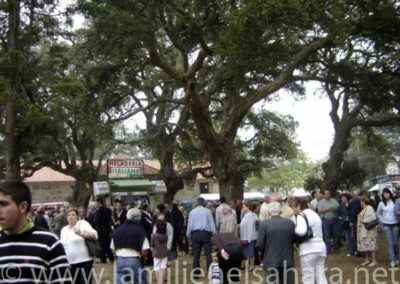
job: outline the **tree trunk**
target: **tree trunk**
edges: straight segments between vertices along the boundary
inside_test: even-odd
[[[223,178],[217,177],[219,185],[220,196],[224,196],[227,202],[238,200],[242,200],[243,198],[244,186],[244,178],[241,172],[237,171],[235,172],[227,173],[226,178]]]
[[[8,1],[9,7],[9,23],[8,46],[8,52],[11,56],[12,70],[10,77],[11,89],[6,104],[6,122],[5,128],[6,132],[5,143],[6,171],[6,180],[21,180],[20,163],[19,135],[19,131],[17,123],[17,112],[16,103],[22,91],[22,87],[20,69],[20,51],[18,46],[18,42],[20,23],[20,1]]]
[[[175,194],[180,190],[184,188],[184,184],[183,179],[176,174],[174,167],[173,159],[174,153],[167,150],[163,155],[163,159],[161,161],[161,167],[160,172],[166,186],[167,190],[166,194],[164,196],[164,203],[169,204],[173,202]]]
[[[237,128],[232,126],[227,126],[227,129],[221,129],[219,133],[215,131],[208,109],[210,102],[206,97],[196,93],[193,83],[189,82],[187,92],[193,120],[196,124],[198,135],[208,159],[210,161],[212,169],[218,181],[220,189],[220,194],[226,198],[227,202],[238,199],[243,199],[244,183],[244,176],[240,171],[237,163],[234,145],[234,139],[236,136]],[[233,120],[241,121],[238,117],[243,117],[238,106],[236,109],[237,113],[230,118]]]
[[[73,192],[71,198],[71,203],[76,206],[87,205],[91,195],[90,188],[90,184],[87,179],[83,177],[79,176],[75,177],[75,184],[73,188]]]
[[[334,137],[334,141],[330,149],[329,155],[329,159],[324,163],[323,162],[322,168],[324,172],[324,176],[322,184],[322,190],[328,190],[331,192],[335,192],[338,190],[341,183],[343,174],[342,171],[344,159],[344,154],[350,146],[350,142],[351,136],[350,137],[351,128],[346,126],[338,125],[334,128],[336,129]]]

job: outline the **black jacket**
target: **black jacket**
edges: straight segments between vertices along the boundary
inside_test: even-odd
[[[95,228],[97,231],[99,235],[108,233],[108,235],[111,231],[112,217],[112,211],[108,208],[104,206],[101,206],[96,210],[94,218]]]

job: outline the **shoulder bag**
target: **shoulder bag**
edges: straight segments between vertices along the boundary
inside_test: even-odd
[[[296,244],[300,244],[304,242],[309,240],[309,239],[313,238],[313,233],[312,229],[309,225],[307,216],[303,213],[304,214],[297,214],[295,215],[296,219],[296,226],[297,224],[297,218],[298,216],[302,216],[306,222],[307,230],[305,235],[301,236],[295,234],[294,241]]]

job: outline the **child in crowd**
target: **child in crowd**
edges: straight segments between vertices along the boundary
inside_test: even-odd
[[[152,250],[152,254],[154,258],[154,262],[153,269],[155,273],[156,281],[157,284],[164,284],[165,280],[167,268],[167,256],[168,252],[167,245],[167,224],[165,219],[158,219],[156,222],[156,233],[153,234],[150,242],[150,246]]]
[[[221,280],[221,270],[219,266],[218,259],[216,251],[215,253],[213,253],[212,263],[211,263],[209,268],[208,273],[209,284],[218,284],[222,283]]]

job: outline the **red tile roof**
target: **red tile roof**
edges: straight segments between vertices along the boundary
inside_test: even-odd
[[[75,180],[74,178],[68,175],[63,174],[52,169],[48,167],[43,167],[43,168],[37,171],[30,177],[24,178],[24,182],[30,183],[41,182],[74,182]]]
[[[37,171],[30,177],[25,178],[24,181],[29,183],[42,182],[74,182],[75,180],[73,177],[63,174],[52,169],[48,167],[44,167]],[[152,175],[158,175],[161,167],[159,160],[144,160],[144,172],[145,176]],[[103,176],[107,176],[107,165],[105,161],[100,170],[99,175],[105,177]],[[204,179],[203,175],[198,174],[196,179]]]

